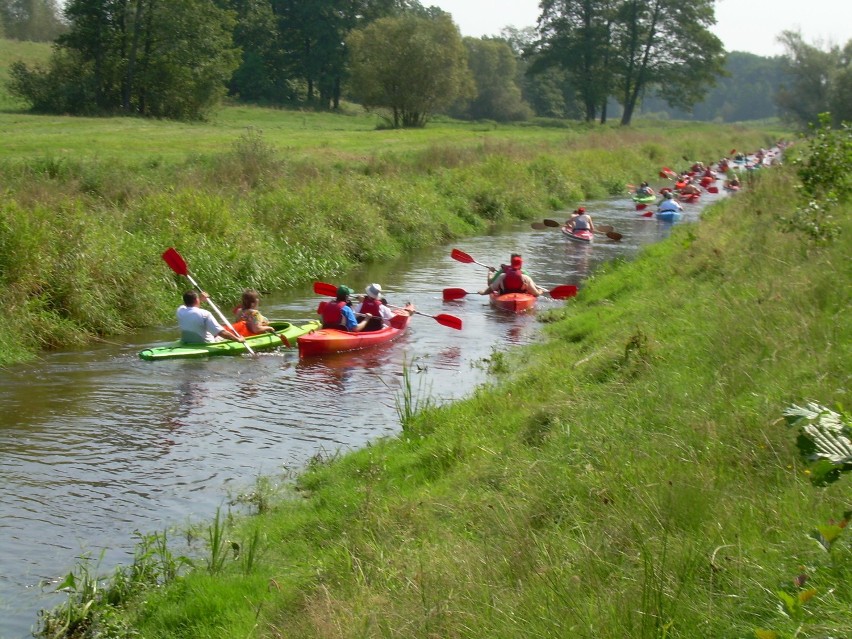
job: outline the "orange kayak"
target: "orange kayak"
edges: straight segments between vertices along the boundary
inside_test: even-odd
[[[407,312],[401,311],[395,311],[396,315],[391,325],[374,331],[349,332],[341,329],[329,328],[321,328],[301,336],[297,340],[298,348],[300,357],[306,357],[329,354],[362,349],[394,340],[405,331],[410,318]]]
[[[497,308],[508,311],[518,313],[523,312],[535,306],[538,297],[528,293],[510,293],[504,294],[490,293],[490,303]]]

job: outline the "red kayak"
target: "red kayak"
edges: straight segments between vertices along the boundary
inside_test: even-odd
[[[490,303],[497,308],[511,312],[520,313],[525,311],[535,306],[538,297],[528,293],[508,293],[504,294],[490,293]]]
[[[296,339],[300,357],[305,357],[337,353],[361,349],[391,341],[398,337],[405,331],[410,317],[406,311],[395,311],[395,316],[390,325],[374,331],[349,332],[341,329],[323,328],[306,334]]]
[[[562,227],[562,231],[566,238],[576,242],[588,244],[593,241],[594,235],[589,229],[585,229],[574,231],[566,227]]]
[[[679,194],[679,200],[686,203],[693,203],[697,202],[700,196],[699,194]]]

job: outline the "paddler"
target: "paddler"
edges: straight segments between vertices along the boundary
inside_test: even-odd
[[[220,325],[209,311],[200,308],[202,300],[208,299],[207,294],[202,291],[200,295],[194,290],[188,290],[183,295],[183,304],[177,309],[176,314],[181,334],[181,342],[185,344],[200,344],[226,340],[245,342],[245,338]]]
[[[479,292],[480,295],[486,295],[498,291],[502,294],[511,293],[528,293],[538,297],[548,291],[544,289],[539,288],[529,276],[522,272],[522,257],[518,254],[513,254],[509,268],[501,273],[495,278],[490,283],[485,289]]]
[[[566,228],[573,232],[587,230],[594,233],[594,225],[590,216],[586,213],[586,209],[583,207],[579,207],[573,214],[571,219],[566,222]]]
[[[355,291],[347,286],[341,286],[337,288],[335,300],[321,305],[319,310],[324,328],[333,328],[350,332],[359,332],[363,331],[373,316],[367,313],[360,323],[351,307],[351,297]]]
[[[365,288],[365,294],[357,314],[372,316],[365,331],[369,331],[378,330],[391,324],[394,314],[383,295],[382,286],[377,283],[372,283]],[[409,303],[402,310],[410,316],[414,313],[414,307]]]

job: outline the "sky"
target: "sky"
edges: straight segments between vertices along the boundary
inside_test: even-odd
[[[716,0],[716,25],[711,29],[722,41],[726,51],[744,51],[763,56],[783,55],[786,51],[775,39],[784,30],[800,31],[805,43],[825,48],[829,44],[843,45],[852,38],[852,0]],[[509,25],[519,28],[535,25],[539,13],[538,0],[420,0],[424,6],[434,5],[450,13],[464,36],[481,37],[487,35],[498,35],[503,27]]]

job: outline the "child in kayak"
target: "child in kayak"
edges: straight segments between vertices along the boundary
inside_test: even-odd
[[[246,289],[242,295],[242,299],[241,306],[236,309],[236,316],[233,325],[235,331],[244,336],[248,336],[274,332],[274,328],[268,324],[268,320],[262,315],[258,309],[260,297],[258,291],[251,289]]]

